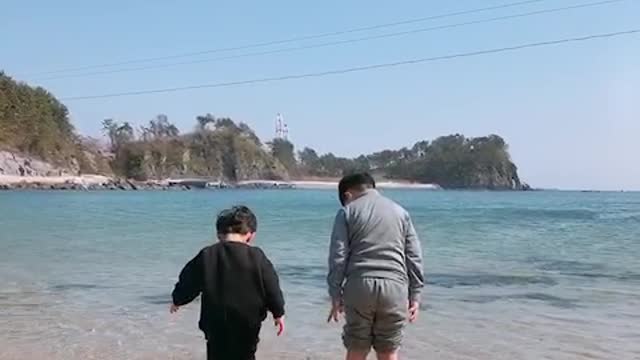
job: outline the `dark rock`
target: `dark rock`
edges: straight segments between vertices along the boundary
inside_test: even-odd
[[[34,190],[43,190],[48,189],[48,187],[41,183],[35,182],[33,183],[25,184],[26,186],[26,188]]]
[[[131,181],[127,181],[126,183],[128,184],[130,190],[138,190],[138,186],[136,184]]]

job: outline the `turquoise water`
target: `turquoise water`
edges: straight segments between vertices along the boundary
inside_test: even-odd
[[[266,322],[260,352],[263,359],[337,359],[342,351],[339,326],[325,324],[328,308],[324,279],[329,232],[337,206],[334,191],[289,191],[113,192],[78,193],[70,192],[0,192],[0,359],[202,359],[205,347],[197,326],[198,305],[194,304],[173,317],[167,313],[169,295],[180,268],[202,247],[213,240],[213,216],[218,210],[235,203],[249,204],[259,215],[258,243],[274,262],[280,274],[288,304],[288,333],[279,339]],[[511,193],[477,192],[427,192],[398,190],[384,192],[410,210],[424,246],[428,283],[421,320],[408,329],[403,355],[409,359],[640,359],[640,193],[582,193],[560,192]]]

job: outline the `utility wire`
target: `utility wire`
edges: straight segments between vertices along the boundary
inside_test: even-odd
[[[478,20],[410,30],[344,40],[328,42],[317,44],[284,48],[280,49],[256,52],[205,59],[191,61],[152,65],[131,68],[108,70],[76,74],[51,76],[37,79],[35,80],[48,80],[74,78],[80,78],[93,76],[127,72],[142,71],[166,68],[187,65],[215,62],[227,60],[259,56],[291,52],[312,49],[349,44],[373,40],[388,38],[455,28],[488,23],[526,17],[560,12],[621,2],[627,0],[604,0],[602,1],[584,3],[568,6],[502,16]]]
[[[379,29],[429,21],[446,18],[503,9],[537,3],[544,2],[550,0],[528,0],[502,4],[493,6],[446,13],[394,22],[349,29],[337,31],[270,41],[253,43],[248,45],[211,49],[172,55],[145,58],[109,63],[76,67],[30,74],[32,76],[71,72],[124,65],[174,59],[215,53],[226,52],[277,45],[295,42],[322,38],[342,35]]]
[[[262,83],[308,78],[322,77],[326,76],[350,73],[415,64],[447,60],[520,50],[529,48],[533,48],[556,45],[575,42],[580,42],[598,39],[610,38],[640,33],[640,28],[616,32],[595,34],[578,37],[516,45],[508,47],[497,48],[425,58],[419,58],[389,63],[385,63],[318,72],[270,77],[246,80],[168,88],[133,91],[95,95],[68,97],[60,99],[66,101],[106,98],[162,93],[166,93],[197,89],[226,87]]]

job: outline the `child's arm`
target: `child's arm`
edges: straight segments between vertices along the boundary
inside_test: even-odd
[[[283,316],[285,312],[284,306],[285,304],[283,295],[279,283],[279,278],[272,264],[268,258],[264,255],[263,260],[263,278],[266,294],[267,308],[273,315],[275,319]]]
[[[346,262],[348,255],[348,232],[346,216],[344,209],[340,209],[337,214],[334,222],[331,239],[329,254],[329,272],[327,277],[327,281],[330,295],[334,304],[342,302],[342,289],[345,276],[346,266]]]
[[[409,281],[409,295],[411,318],[412,322],[416,318],[419,307],[419,303],[422,290],[424,286],[424,281],[423,264],[421,244],[409,214],[407,214],[405,220],[406,247],[405,248],[406,262]]]
[[[203,274],[202,251],[197,256],[187,263],[179,275],[179,279],[172,294],[173,301],[172,312],[176,311],[178,307],[188,304],[196,298],[202,291]]]
[[[274,322],[278,329],[277,335],[280,336],[284,331],[285,326],[284,319],[285,310],[284,307],[285,303],[281,288],[280,287],[278,275],[269,259],[263,254],[262,269],[264,288],[265,287],[267,308],[272,314],[274,318]]]

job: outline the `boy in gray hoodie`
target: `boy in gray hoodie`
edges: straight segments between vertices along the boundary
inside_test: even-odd
[[[418,317],[420,296],[424,283],[421,245],[408,212],[399,205],[377,192],[374,179],[367,173],[344,176],[339,185],[339,197],[343,207],[337,212],[330,244],[328,283],[332,304],[329,320],[338,321],[340,314],[344,312],[346,322],[343,333],[343,341],[347,351],[347,360],[365,360],[372,346],[380,360],[396,360],[407,320],[414,322]]]

